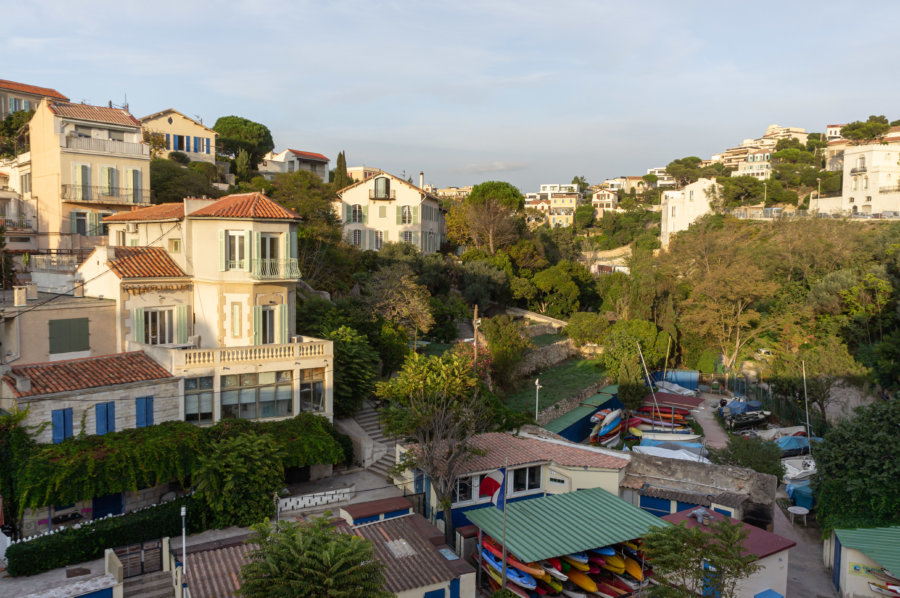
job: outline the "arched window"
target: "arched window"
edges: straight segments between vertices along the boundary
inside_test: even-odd
[[[375,180],[375,199],[390,199],[390,179],[385,177],[380,177]]]

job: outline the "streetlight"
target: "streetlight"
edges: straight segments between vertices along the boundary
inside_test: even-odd
[[[182,580],[186,580],[187,568],[186,538],[186,505],[181,505],[182,531],[182,566],[183,564]]]
[[[539,411],[539,390],[543,387],[539,383],[539,378],[536,378],[535,381],[536,392],[535,413],[535,420],[537,423]]]
[[[767,202],[767,181],[764,181],[764,207]]]

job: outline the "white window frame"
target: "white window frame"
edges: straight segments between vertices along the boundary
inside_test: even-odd
[[[166,345],[173,344],[176,338],[177,332],[175,309],[170,307],[162,307],[160,308],[148,308],[144,310],[144,343],[151,345]],[[151,324],[154,324],[157,331],[156,337],[152,336],[152,328]]]
[[[351,231],[351,241],[354,246],[362,246],[362,231],[358,229]]]
[[[412,244],[413,242],[413,231],[402,231],[401,234],[401,239],[403,242]]]
[[[277,313],[274,306],[266,306],[262,308],[260,318],[262,344],[275,344],[279,341],[277,340],[278,330]]]
[[[537,493],[542,491],[542,465],[529,465],[531,466],[521,467],[509,470],[508,496],[519,496]],[[516,473],[525,471],[525,490],[515,490],[516,480]],[[536,487],[532,485],[535,481],[531,477],[536,469]]]
[[[413,220],[412,214],[412,210],[411,206],[401,206],[401,225],[407,225],[412,224]]]
[[[245,231],[232,231],[230,230],[226,232],[226,262],[227,270],[245,270],[248,257],[247,253],[249,248],[246,247],[246,235]]]
[[[380,231],[375,231],[375,237],[374,235],[375,243],[375,250],[379,250],[382,248],[384,240],[384,232],[379,230]]]
[[[350,222],[359,224],[364,223],[364,210],[363,205],[355,204],[351,206]]]

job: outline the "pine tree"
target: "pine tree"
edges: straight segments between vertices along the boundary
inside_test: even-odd
[[[338,155],[336,163],[334,181],[334,188],[337,190],[341,189],[352,183],[347,172],[347,168],[345,155],[342,150]]]

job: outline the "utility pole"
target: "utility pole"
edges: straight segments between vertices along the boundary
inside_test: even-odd
[[[539,383],[539,378],[536,378],[535,381],[536,392],[535,409],[535,422],[538,423],[539,407],[539,390],[543,387]]]
[[[473,324],[474,332],[474,368],[477,376],[478,369],[477,361],[478,355],[478,326],[480,321],[478,317],[478,305],[476,304],[474,308]]]

